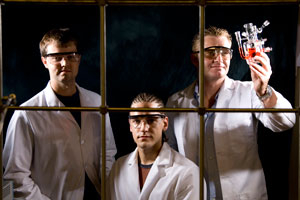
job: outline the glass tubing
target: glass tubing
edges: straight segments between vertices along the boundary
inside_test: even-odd
[[[223,1],[217,0],[136,0],[2,0],[0,3],[0,85],[0,91],[1,99],[3,99],[3,62],[2,57],[3,53],[2,48],[2,2],[28,2],[71,4],[94,4],[99,6],[100,10],[100,73],[101,81],[100,85],[101,91],[101,107],[29,107],[9,106],[8,109],[15,110],[55,110],[68,111],[72,110],[81,111],[98,111],[102,114],[101,123],[101,134],[102,152],[106,151],[105,141],[106,137],[105,122],[106,119],[105,114],[111,112],[147,111],[180,112],[197,112],[200,116],[200,135],[199,139],[200,144],[198,149],[200,157],[198,165],[200,166],[199,180],[201,180],[199,185],[200,189],[200,200],[204,200],[203,189],[204,180],[203,176],[204,162],[204,114],[207,112],[293,112],[297,114],[297,123],[299,120],[299,115],[300,111],[299,104],[299,97],[296,96],[296,104],[297,108],[291,109],[251,109],[213,108],[205,108],[203,95],[204,89],[204,84],[203,80],[204,72],[204,58],[203,51],[200,51],[199,76],[199,85],[202,87],[199,87],[200,103],[198,108],[159,108],[155,109],[147,108],[109,108],[106,104],[106,22],[106,11],[105,7],[108,5],[182,5],[199,6],[199,20],[200,44],[200,49],[204,50],[204,29],[205,5],[236,4],[259,4],[292,3],[299,4],[299,0],[242,0],[238,1],[232,0]],[[101,199],[106,200],[106,174],[105,170],[106,166],[106,154],[102,153],[101,186]],[[2,152],[3,136],[1,133],[0,142],[1,151],[0,162],[2,167]],[[0,184],[0,196],[2,200],[2,190],[3,182],[1,169],[0,175],[1,179]],[[298,94],[297,90],[300,90],[300,81],[296,80],[296,94]],[[299,133],[300,127],[296,125],[294,129],[298,129],[298,135]]]

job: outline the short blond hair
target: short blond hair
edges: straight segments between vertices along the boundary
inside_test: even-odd
[[[207,36],[214,36],[218,37],[223,36],[227,38],[230,43],[232,43],[232,37],[227,30],[222,28],[218,28],[214,26],[210,26],[210,27],[204,30],[204,37]],[[192,41],[192,50],[195,50],[198,45],[199,47],[200,39],[200,33],[197,33],[194,37]]]

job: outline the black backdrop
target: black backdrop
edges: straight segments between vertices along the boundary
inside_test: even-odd
[[[107,42],[107,103],[109,107],[129,107],[131,100],[139,93],[145,91],[155,93],[165,101],[173,93],[187,86],[196,79],[196,72],[190,61],[191,40],[199,28],[199,8],[195,6],[108,6],[106,10]],[[99,54],[100,48],[99,7],[91,5],[59,5],[24,3],[7,3],[2,7],[3,29],[3,64],[4,82],[3,86],[4,96],[14,92],[17,96],[18,105],[27,100],[45,87],[49,79],[48,73],[41,63],[38,46],[40,40],[44,33],[50,29],[60,27],[69,27],[76,30],[83,43],[84,52],[77,81],[81,86],[96,92],[100,94],[100,79]],[[205,7],[206,27],[212,25],[228,29],[233,37],[233,47],[234,53],[229,74],[231,78],[241,80],[250,80],[249,70],[245,62],[239,57],[238,50],[234,35],[234,31],[243,31],[243,24],[251,22],[260,27],[265,20],[270,20],[270,25],[263,30],[262,37],[268,39],[265,46],[270,46],[274,49],[269,54],[273,71],[270,84],[290,100],[294,105],[295,60],[296,36],[298,12],[298,5],[252,6],[209,6]],[[288,189],[288,168],[291,137],[291,130],[283,133],[272,133],[260,126],[258,137],[259,150],[266,175],[269,199],[287,199]],[[127,119],[128,113],[110,113],[111,121],[118,150],[117,158],[130,152],[135,148],[129,129]],[[5,128],[12,113],[8,112]]]

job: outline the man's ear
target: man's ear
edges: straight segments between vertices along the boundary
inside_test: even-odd
[[[168,117],[166,116],[163,120],[164,125],[163,129],[164,133],[168,128]]]
[[[132,127],[130,123],[130,120],[128,119],[129,124],[130,128],[130,132],[132,132]]]
[[[192,63],[197,69],[199,66],[199,59],[197,54],[191,54],[190,57]]]
[[[42,56],[41,59],[42,62],[45,66],[46,68],[47,62],[46,58]]]

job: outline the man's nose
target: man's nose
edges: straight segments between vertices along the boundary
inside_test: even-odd
[[[149,124],[146,122],[148,121],[142,120],[140,126],[140,130],[148,130],[149,128]]]
[[[68,59],[64,57],[62,57],[62,61],[61,59],[60,64],[63,66],[67,65],[66,64]]]
[[[219,51],[214,59],[215,60],[219,61],[219,62],[223,61],[223,58],[221,53]]]

